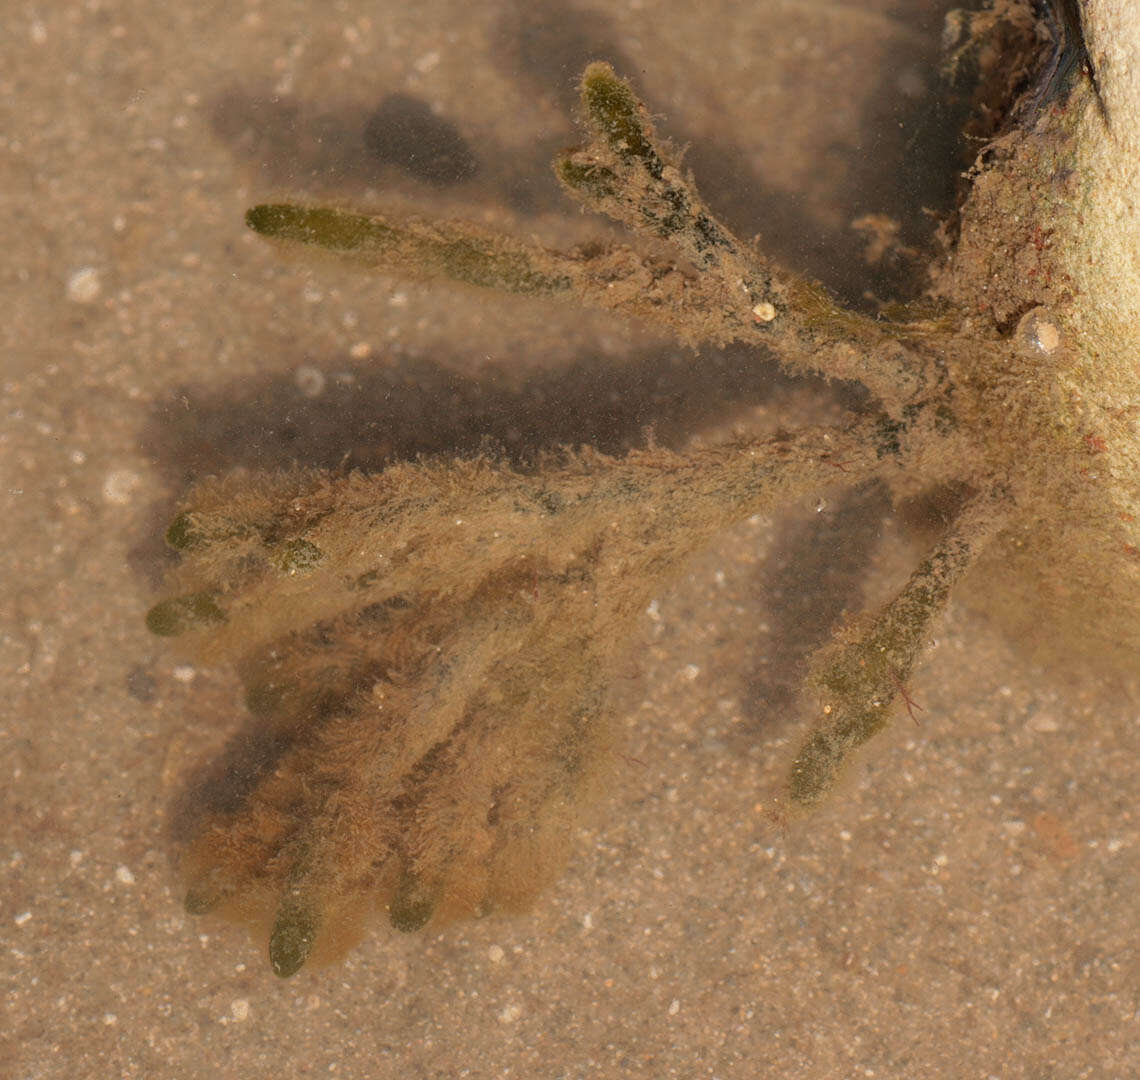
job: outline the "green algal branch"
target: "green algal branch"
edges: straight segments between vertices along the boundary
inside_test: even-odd
[[[374,269],[447,278],[470,285],[532,296],[558,296],[667,327],[692,344],[737,341],[769,347],[790,370],[858,380],[875,392],[892,414],[939,391],[943,378],[932,346],[953,328],[940,322],[889,323],[846,311],[819,286],[777,269],[718,220],[660,139],[634,91],[604,63],[590,64],[582,80],[582,105],[589,143],[558,158],[554,169],[568,191],[589,210],[606,215],[644,237],[668,244],[678,258],[619,245],[559,253],[532,243],[490,235],[464,223],[423,221],[288,204],[262,204],[247,211],[247,225],[266,238],[317,246]]]
[[[808,682],[821,697],[821,715],[796,756],[789,776],[787,796],[793,809],[811,809],[827,796],[857,749],[882,731],[897,712],[896,699],[907,696],[905,687],[916,662],[929,639],[933,623],[945,607],[949,593],[969,569],[1008,516],[1012,503],[1000,492],[991,492],[970,501],[931,553],[912,574],[903,589],[863,627],[849,630],[845,641],[822,653]]]
[[[555,162],[560,180],[582,206],[626,225],[637,244],[554,252],[467,226],[278,204],[253,208],[248,223],[262,235],[386,271],[442,277],[495,291],[569,300],[668,327],[689,343],[737,340],[767,347],[789,369],[862,382],[880,402],[854,422],[829,428],[792,429],[732,445],[646,448],[615,459],[584,447],[546,454],[520,471],[493,455],[396,463],[376,473],[298,470],[207,478],[188,493],[165,536],[182,557],[147,624],[203,661],[232,660],[245,687],[253,742],[242,735],[224,761],[226,791],[204,783],[180,859],[188,912],[213,911],[256,927],[278,976],[342,953],[373,911],[405,933],[454,918],[523,910],[560,871],[582,814],[602,795],[618,742],[606,693],[650,600],[728,525],[835,487],[882,482],[896,503],[924,494],[954,520],[893,601],[848,623],[813,659],[809,684],[820,705],[776,804],[787,813],[817,806],[862,749],[913,701],[908,685],[954,586],[976,568],[996,594],[992,609],[1019,628],[1044,619],[1065,653],[1112,651],[1111,665],[1132,663],[1136,649],[1140,537],[1136,487],[1136,291],[1121,267],[1136,266],[1136,142],[1106,142],[1092,87],[1078,80],[1065,107],[1050,110],[983,164],[936,288],[952,315],[928,321],[885,322],[842,309],[821,287],[783,272],[717,220],[630,88],[605,64],[591,64],[583,78],[584,145]]]
[[[155,605],[147,619],[151,631],[164,637],[203,632],[220,644],[232,637],[250,647],[300,620],[329,619],[342,611],[428,588],[451,590],[463,582],[442,568],[529,551],[537,558],[573,543],[569,538],[583,532],[592,536],[617,516],[623,541],[623,558],[659,566],[663,549],[673,561],[709,541],[718,531],[799,494],[870,479],[903,467],[911,451],[911,430],[874,415],[847,427],[807,428],[768,439],[681,451],[641,450],[616,459],[589,450],[552,456],[541,471],[526,475],[488,459],[395,466],[377,478],[355,477],[335,514],[315,511],[295,522],[288,516],[237,513],[227,491],[215,510],[207,499],[179,514],[166,537],[185,557],[179,574],[187,589]],[[315,504],[327,496],[321,478],[300,475],[289,506]],[[409,552],[377,564],[375,552]],[[343,535],[362,537],[342,555]],[[247,625],[246,608],[256,611],[256,624]],[[474,526],[481,521],[495,522],[492,532]],[[279,596],[280,618],[266,617],[278,604]],[[473,524],[456,530],[455,520]]]

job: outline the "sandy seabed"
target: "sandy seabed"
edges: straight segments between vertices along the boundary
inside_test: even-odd
[[[148,635],[141,621],[166,565],[160,537],[175,501],[194,477],[235,467],[356,464],[477,447],[485,436],[513,450],[586,441],[612,451],[641,442],[648,427],[665,445],[830,416],[850,401],[840,390],[791,381],[746,351],[696,353],[605,317],[284,258],[242,228],[249,203],[283,195],[462,216],[558,246],[608,233],[561,198],[546,162],[575,137],[569,114],[575,72],[598,56],[632,77],[687,156],[712,206],[776,257],[853,300],[892,283],[868,263],[851,221],[876,211],[898,220],[907,243],[930,234],[923,207],[946,205],[948,168],[927,114],[943,8],[926,0],[781,0],[592,4],[273,0],[183,5],[94,0],[81,4],[12,4],[0,42],[0,207],[3,211],[0,658],[4,834],[0,926],[6,1017],[0,1029],[0,1073],[6,1077],[721,1077],[1127,1077],[1140,1071],[1137,941],[1136,686],[1034,667],[979,609],[953,605],[909,694],[924,707],[916,726],[905,717],[826,809],[785,833],[766,814],[800,726],[793,695],[806,658],[842,611],[887,597],[911,567],[920,541],[877,492],[831,492],[728,534],[650,607],[614,697],[625,744],[607,805],[583,828],[572,866],[531,916],[463,924],[406,938],[380,926],[342,965],[278,981],[244,932],[183,915],[166,831],[169,811],[191,772],[237,729],[242,689],[231,671],[186,663]],[[362,134],[383,102],[397,136],[370,150]]]

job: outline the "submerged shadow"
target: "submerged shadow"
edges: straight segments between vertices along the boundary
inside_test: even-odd
[[[256,173],[261,191],[291,187],[333,199],[374,198],[377,187],[388,186],[413,196],[418,188],[464,188],[472,198],[508,205],[521,216],[572,211],[554,176],[550,161],[576,137],[577,81],[589,61],[603,59],[636,82],[637,65],[620,44],[620,35],[610,17],[553,0],[514,0],[501,18],[491,46],[501,71],[511,74],[530,99],[541,99],[566,118],[559,130],[523,149],[501,146],[486,132],[464,133],[456,123],[377,76],[372,98],[337,102],[285,98],[266,89],[232,86],[215,99],[211,112],[214,134]],[[765,253],[777,262],[818,279],[846,303],[872,311],[880,303],[912,300],[926,285],[923,269],[934,250],[936,221],[952,214],[962,162],[961,122],[969,97],[938,77],[938,25],[951,0],[932,10],[904,10],[895,17],[901,27],[918,33],[899,34],[886,43],[881,86],[865,100],[863,121],[853,126],[866,140],[831,147],[830,155],[849,178],[835,208],[836,228],[813,218],[799,196],[767,186],[744,148],[685,129],[682,117],[668,116],[662,127],[675,145],[686,147],[685,162],[714,211],[743,238],[762,232]],[[897,242],[872,264],[866,259],[867,241],[850,223],[873,213],[897,223]],[[928,48],[915,48],[915,39],[930,41]],[[650,112],[662,111],[649,99]]]
[[[742,704],[745,714],[744,735],[754,732],[773,719],[795,714],[809,659],[831,636],[846,615],[863,607],[862,582],[891,505],[887,490],[877,483],[842,493],[835,507],[809,517],[790,518],[780,526],[770,554],[752,585],[758,601],[766,610],[765,629],[757,638],[752,671],[745,673]]]

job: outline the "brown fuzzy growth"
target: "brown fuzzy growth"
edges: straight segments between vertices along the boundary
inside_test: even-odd
[[[1136,343],[1139,288],[1121,285],[1115,268],[1140,265],[1135,200],[1140,133],[1121,124],[1118,143],[1107,142],[1094,88],[1078,79],[1066,106],[1003,138],[962,209],[960,247],[938,273],[939,317],[892,324],[844,310],[818,286],[781,271],[715,220],[630,87],[605,64],[590,64],[581,82],[587,144],[555,162],[561,181],[584,206],[608,215],[657,247],[651,256],[628,246],[563,254],[482,233],[463,223],[434,224],[284,205],[254,207],[250,227],[283,242],[312,244],[363,265],[440,276],[489,289],[563,296],[673,327],[684,339],[762,343],[791,369],[862,381],[879,405],[845,427],[799,430],[761,442],[674,453],[647,449],[617,460],[587,451],[547,458],[525,473],[488,458],[395,465],[376,475],[303,472],[208,481],[189,493],[166,538],[184,556],[147,620],[151,630],[237,664],[265,742],[232,798],[206,805],[183,857],[188,911],[221,910],[260,928],[274,972],[284,976],[350,940],[375,907],[403,932],[449,917],[523,908],[559,870],[575,823],[611,754],[605,699],[613,662],[647,602],[688,558],[732,523],[821,486],[880,478],[897,497],[954,486],[964,509],[890,603],[848,625],[812,665],[821,710],[793,762],[784,805],[809,809],[826,796],[856,751],[884,728],[953,588],[979,566],[1015,598],[1004,616],[1081,627],[1066,648],[1134,650],[1140,642]],[[1116,263],[1093,260],[1089,229]]]
[[[376,476],[306,473],[200,485],[167,534],[185,553],[172,583],[177,595],[152,609],[150,625],[197,643],[201,652],[238,658],[252,710],[277,732],[280,750],[235,811],[210,815],[184,858],[189,911],[225,910],[271,927],[270,958],[277,974],[291,974],[324,937],[335,942],[364,909],[385,903],[393,926],[413,931],[429,920],[525,907],[564,860],[570,829],[609,752],[604,693],[616,653],[661,582],[725,526],[795,495],[835,482],[836,465],[867,478],[894,467],[897,453],[882,453],[867,425],[851,430],[806,430],[791,438],[677,454],[653,449],[616,460],[593,454],[569,455],[526,475],[487,460],[395,466]]]

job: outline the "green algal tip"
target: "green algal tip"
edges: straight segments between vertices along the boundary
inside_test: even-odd
[[[792,804],[807,809],[817,805],[830,791],[855,752],[888,725],[900,695],[910,710],[912,705],[904,686],[930,634],[931,623],[943,612],[951,589],[965,574],[1007,513],[1005,493],[999,493],[970,501],[930,556],[919,565],[897,596],[882,608],[864,633],[824,657],[812,681],[824,692],[826,704],[823,717],[803,744],[793,764],[787,791]]]
[[[146,624],[151,633],[164,637],[177,636],[187,631],[221,624],[227,621],[227,613],[216,603],[216,595],[207,591],[162,600],[150,609],[145,618]]]
[[[380,219],[328,207],[307,207],[290,204],[260,204],[249,209],[245,216],[247,226],[259,234],[270,238],[298,242],[338,251],[384,250],[395,240],[395,231]]]
[[[615,176],[612,170],[592,162],[576,160],[572,155],[558,158],[555,164],[556,175],[565,186],[573,192],[580,192],[584,195],[594,199],[601,199],[614,194],[616,190]]]
[[[404,933],[413,933],[423,928],[434,913],[435,903],[422,888],[418,878],[410,874],[404,875],[389,905],[388,910],[390,924],[397,930]]]
[[[573,283],[567,275],[548,273],[531,250],[491,240],[464,226],[442,224],[428,228],[410,222],[396,223],[333,208],[305,207],[288,204],[261,204],[246,211],[246,222],[254,231],[269,238],[312,245],[358,260],[373,267],[442,275],[465,283],[515,293],[545,295],[569,291]]]
[[[581,84],[583,105],[590,123],[605,139],[615,151],[624,157],[631,156],[645,161],[656,160],[656,155],[644,122],[640,102],[627,82],[618,77],[610,65],[603,62],[594,62],[585,69]]]
[[[167,529],[164,537],[167,544],[172,548],[179,551],[183,551],[198,545],[205,539],[201,531],[195,527],[192,514],[188,511],[184,511],[176,516]]]
[[[313,908],[290,896],[282,904],[271,932],[268,949],[270,963],[275,975],[286,979],[299,971],[311,953],[319,926],[319,919]]]
[[[944,589],[925,589],[920,570],[896,600],[885,608],[868,634],[838,651],[816,674],[813,680],[829,702],[820,723],[804,742],[794,762],[789,779],[789,796],[793,804],[805,809],[818,805],[833,787],[855,751],[887,727],[895,710],[895,703],[913,667],[933,618],[941,611],[945,600]]]
[[[171,521],[164,535],[165,542],[172,548],[180,552],[190,551],[202,548],[218,541],[237,538],[247,535],[250,531],[246,526],[219,516],[188,510],[180,513]]]

